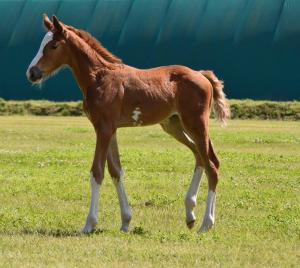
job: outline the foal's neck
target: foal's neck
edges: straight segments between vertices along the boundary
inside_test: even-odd
[[[85,98],[89,89],[95,86],[96,80],[96,75],[101,69],[105,69],[109,68],[109,64],[99,55],[95,52],[90,51],[86,49],[85,51],[83,44],[73,44],[72,47],[73,52],[71,56],[71,61],[69,65],[72,71],[77,82],[83,93]]]

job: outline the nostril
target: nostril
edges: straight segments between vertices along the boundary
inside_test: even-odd
[[[42,78],[42,73],[40,69],[36,66],[34,66],[30,68],[29,73],[29,77],[31,81],[36,81]]]
[[[29,71],[29,76],[30,80],[33,80],[34,76],[33,78],[33,73],[31,69]]]

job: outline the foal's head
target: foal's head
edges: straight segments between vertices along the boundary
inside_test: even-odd
[[[52,22],[45,14],[43,20],[47,32],[42,41],[39,50],[29,66],[26,73],[28,80],[34,83],[40,83],[56,71],[61,67],[69,63],[70,55],[69,45],[66,41],[67,35],[67,30],[66,26],[62,23],[53,15]]]

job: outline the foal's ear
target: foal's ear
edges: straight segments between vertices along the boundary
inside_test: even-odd
[[[53,15],[52,20],[54,27],[55,30],[60,33],[64,35],[65,35],[66,31],[64,26],[63,23],[60,22],[55,15]]]
[[[52,31],[54,27],[52,22],[50,21],[49,17],[45,14],[43,14],[43,20],[44,26],[45,26],[47,30]]]

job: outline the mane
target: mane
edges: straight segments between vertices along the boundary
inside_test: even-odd
[[[111,63],[121,64],[122,62],[122,60],[114,55],[110,52],[104,47],[102,45],[99,41],[90,34],[87,32],[83,30],[77,29],[71,26],[66,26],[67,28],[73,32],[79,37],[87,43],[90,47],[93,50],[97,53],[108,62]]]

